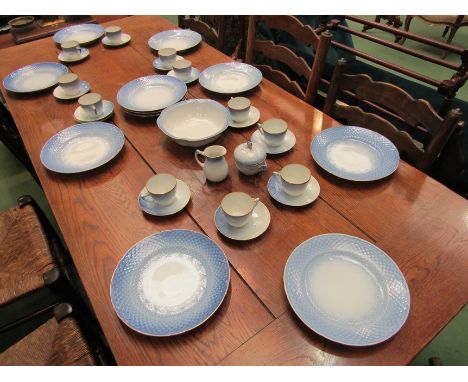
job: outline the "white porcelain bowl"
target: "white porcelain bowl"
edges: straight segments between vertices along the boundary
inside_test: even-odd
[[[157,119],[157,125],[166,135],[173,139],[182,146],[197,147],[203,146],[217,139],[223,131],[227,129],[230,119],[228,110],[218,102],[206,99],[194,99],[185,101],[179,102],[165,109]]]

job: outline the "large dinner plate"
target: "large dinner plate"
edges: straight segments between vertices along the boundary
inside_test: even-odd
[[[41,62],[25,66],[16,70],[5,77],[3,83],[4,88],[11,92],[22,93],[28,93],[47,89],[57,84],[60,77],[68,72],[68,68],[63,64],[52,62]]]
[[[122,148],[125,140],[124,135],[118,127],[110,123],[100,122],[90,122],[71,126],[59,132],[50,138],[43,147],[40,154],[40,158],[43,165],[50,170],[61,173],[77,173],[90,170],[98,167],[106,163],[116,156]]]
[[[64,28],[60,30],[54,34],[54,40],[57,44],[61,44],[66,41],[72,40],[77,41],[82,45],[89,44],[101,38],[104,34],[105,30],[101,25],[97,24],[79,24]]]
[[[313,139],[310,148],[312,156],[317,163],[324,169],[334,175],[344,179],[356,181],[372,181],[386,177],[394,172],[398,167],[400,158],[398,150],[392,142],[385,137],[371,130],[354,126],[339,126],[324,130]]]
[[[166,48],[172,48],[177,51],[181,51],[189,49],[196,46],[201,42],[202,38],[200,34],[191,30],[187,29],[177,29],[175,30],[170,30],[161,32],[154,35],[148,40],[148,44],[152,49],[159,50]]]
[[[131,81],[126,84],[118,91],[117,98],[119,105],[128,110],[136,112],[149,112],[161,110],[180,101],[185,95],[187,91],[187,87],[185,83],[176,78],[164,75],[152,75],[141,77]]]
[[[232,94],[244,92],[254,88],[262,81],[262,73],[258,69],[251,65],[243,63],[230,62],[213,65],[207,68],[200,74],[199,81],[202,87],[217,93]]]
[[[110,292],[113,306],[119,318],[132,329],[143,334],[154,336],[170,336],[186,332],[198,326],[211,317],[221,304],[226,294],[229,285],[230,275],[229,264],[223,252],[216,243],[203,234],[188,230],[169,230],[148,236],[129,249],[117,265],[111,281]]]
[[[297,315],[309,328],[326,338],[339,343],[355,346],[366,346],[383,342],[398,332],[408,317],[410,306],[410,296],[408,286],[402,273],[392,259],[376,246],[359,238],[342,234],[323,234],[305,241],[294,249],[286,264],[284,272],[284,286],[289,303]]]

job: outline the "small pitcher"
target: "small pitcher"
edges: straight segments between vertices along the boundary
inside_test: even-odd
[[[195,159],[200,166],[202,167],[207,180],[214,182],[220,182],[226,178],[229,171],[228,164],[224,156],[226,155],[227,151],[224,146],[216,145],[207,147],[203,152],[197,149],[195,152]],[[198,155],[201,155],[205,157],[205,161],[203,163],[198,159]]]

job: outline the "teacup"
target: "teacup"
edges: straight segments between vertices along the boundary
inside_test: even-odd
[[[306,167],[302,165],[298,164],[289,164],[282,168],[281,172],[273,172],[275,175],[280,177],[283,189],[286,193],[292,196],[298,196],[303,194],[306,189],[311,176],[310,170]]]
[[[80,90],[80,81],[78,77],[75,73],[68,73],[58,78],[58,83],[63,90],[66,95],[71,96],[78,94]]]
[[[105,29],[106,36],[109,42],[114,43],[120,43],[121,41],[121,34],[122,36],[121,28],[118,26],[110,26],[106,28]]]
[[[172,65],[174,72],[176,77],[182,81],[186,81],[190,79],[191,77],[192,69],[192,65],[191,61],[184,59],[183,60],[179,60],[174,62]]]
[[[103,110],[103,104],[101,95],[97,93],[90,93],[80,97],[78,100],[79,105],[81,106],[83,110],[85,115],[90,118],[97,117],[102,114]]]
[[[153,176],[147,181],[145,187],[154,202],[162,206],[166,206],[171,204],[174,200],[176,195],[177,189],[177,180],[174,176],[169,174],[162,173]]]
[[[248,118],[251,104],[249,99],[245,97],[232,97],[228,102],[228,107],[230,112],[231,118],[234,122],[240,123],[245,122]]]
[[[258,128],[263,137],[264,142],[269,146],[276,147],[280,146],[283,142],[287,132],[288,126],[287,122],[281,119],[276,118],[272,118],[262,123]]]
[[[173,64],[176,60],[177,54],[176,56],[177,51],[173,48],[164,48],[158,51],[158,55],[162,64],[166,67],[172,67]]]
[[[61,48],[66,59],[76,59],[80,58],[81,48],[78,41],[73,40],[69,40],[67,41],[66,41],[61,44]]]
[[[259,202],[259,198],[251,198],[248,194],[241,192],[232,192],[224,197],[221,203],[221,207],[225,217],[229,225],[239,228],[247,224],[249,220],[254,209]]]

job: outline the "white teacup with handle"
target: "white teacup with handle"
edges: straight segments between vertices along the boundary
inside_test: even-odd
[[[245,226],[248,222],[251,217],[253,211],[259,202],[259,198],[252,198],[247,194],[243,192],[232,192],[224,197],[221,203],[221,207],[228,224],[234,227],[239,228]]]
[[[306,167],[302,165],[298,164],[289,164],[282,168],[281,172],[273,172],[274,175],[280,178],[283,190],[290,196],[298,196],[302,195],[305,191],[309,182],[311,175],[310,170]]]
[[[145,190],[149,193],[145,196],[143,196],[144,199],[153,201],[157,204],[163,206],[167,206],[171,204],[174,200],[176,196],[177,190],[177,179],[173,175],[169,174],[162,173],[153,176],[146,181]]]
[[[283,142],[287,132],[288,126],[287,122],[281,119],[277,118],[272,118],[258,125],[258,129],[263,138],[264,142],[269,146],[276,147],[280,146]]]

